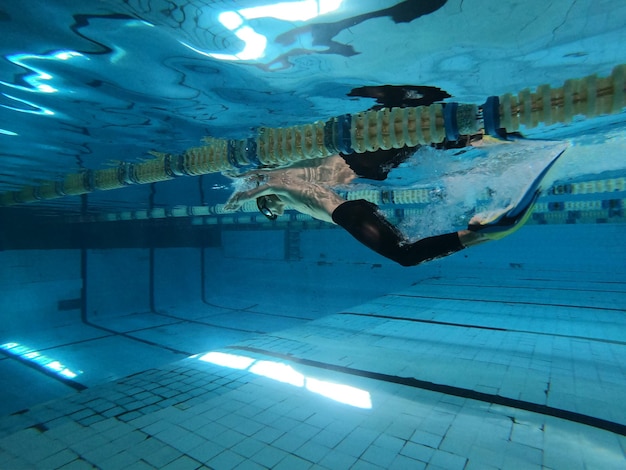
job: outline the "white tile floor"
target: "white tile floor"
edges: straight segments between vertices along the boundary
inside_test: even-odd
[[[515,469],[620,469],[626,467],[626,405],[622,397],[626,378],[626,318],[620,309],[626,302],[623,285],[588,281],[572,286],[571,282],[544,281],[511,276],[479,281],[473,278],[429,279],[406,290],[339,313],[276,332],[244,337],[230,347],[219,347],[220,354],[202,354],[90,388],[0,419],[0,469],[156,468],[179,469],[213,468],[340,469],[348,468]],[[595,426],[583,424],[587,418],[601,418]],[[562,410],[566,419],[549,415]],[[527,410],[537,404],[539,413]]]

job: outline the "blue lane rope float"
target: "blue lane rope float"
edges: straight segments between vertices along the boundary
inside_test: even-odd
[[[242,171],[263,167],[278,167],[309,159],[328,157],[339,152],[346,154],[441,143],[445,140],[455,141],[463,137],[483,133],[498,137],[523,129],[531,129],[541,124],[569,123],[576,115],[591,117],[622,112],[625,105],[626,63],[614,68],[609,77],[599,78],[595,75],[579,79],[567,80],[562,87],[553,89],[548,85],[540,85],[534,92],[527,88],[514,95],[491,96],[481,105],[450,102],[410,108],[387,108],[334,117],[326,121],[286,128],[259,128],[256,137],[240,140],[205,138],[205,145],[188,149],[180,155],[150,152],[156,158],[140,163],[120,162],[117,167],[97,170],[89,170],[66,175],[62,181],[43,181],[38,185],[0,194],[0,205],[7,206],[124,187],[130,185],[160,182],[183,176],[192,176],[229,171]]]
[[[500,104],[499,97],[490,96],[482,107],[482,116],[484,125],[483,125],[485,133],[492,136],[500,136]]]

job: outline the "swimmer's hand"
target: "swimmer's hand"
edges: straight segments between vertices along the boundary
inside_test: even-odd
[[[237,190],[233,193],[223,206],[223,210],[230,212],[236,211],[248,200],[263,195],[261,194],[263,187],[267,182],[269,172],[261,170],[262,171],[256,170],[258,171],[249,172],[238,178]]]
[[[265,195],[270,195],[275,193],[276,189],[264,181],[261,176],[256,174],[250,181],[259,185],[248,190],[234,192],[224,205],[224,210],[230,212],[236,211],[247,201],[252,200]],[[261,184],[262,181],[266,184]]]
[[[241,206],[242,204],[238,201],[237,194],[233,194],[229,199],[223,206],[223,210],[229,212],[234,212],[238,210]]]
[[[224,205],[223,209],[228,212],[234,212],[238,210],[243,204],[247,200],[242,194],[242,192],[237,192],[232,195]]]

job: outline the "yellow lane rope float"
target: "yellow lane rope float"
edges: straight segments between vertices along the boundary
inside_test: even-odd
[[[169,180],[181,176],[195,176],[220,172],[272,166],[284,166],[303,160],[326,157],[338,153],[363,153],[383,149],[410,147],[450,141],[483,132],[495,136],[517,131],[522,127],[532,129],[541,124],[570,123],[575,115],[590,117],[620,113],[625,105],[626,63],[614,68],[610,76],[601,78],[594,75],[579,79],[567,80],[560,89],[541,84],[535,91],[525,89],[515,95],[492,96],[482,105],[449,102],[409,108],[388,108],[340,116],[310,124],[283,128],[260,128],[256,137],[243,140],[205,138],[205,145],[188,149],[181,155],[153,153],[156,158],[142,163],[120,162],[117,167],[69,174],[61,181],[45,181],[36,186],[30,186],[0,195],[0,205],[7,206],[124,187],[128,185],[152,183]]]

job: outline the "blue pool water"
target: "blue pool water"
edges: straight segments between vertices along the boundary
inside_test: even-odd
[[[68,465],[102,468],[361,468],[622,468],[626,459],[626,407],[622,399],[626,376],[626,119],[624,84],[626,5],[613,1],[360,0],[212,1],[197,0],[13,1],[0,1],[0,382],[0,468],[64,468]],[[563,154],[542,181],[540,194],[524,227],[508,237],[407,269],[366,248],[340,228],[291,209],[272,222],[258,212],[254,198],[234,213],[223,208],[233,191],[256,187],[239,179],[231,157],[231,169],[140,182],[115,172],[188,155],[210,138],[233,144],[258,137],[259,130],[300,126],[385,106],[463,103],[486,107],[488,97],[564,87],[595,74],[597,83],[612,76],[611,112],[589,117],[579,114],[550,125],[522,126],[513,140],[486,139],[482,146],[438,145],[417,147],[382,181],[359,179],[327,185],[342,198],[371,200],[411,241],[463,229],[474,215],[503,209],[519,200],[535,177],[556,155]],[[114,177],[116,189],[95,188],[106,170]],[[72,195],[70,180],[84,189]]]

